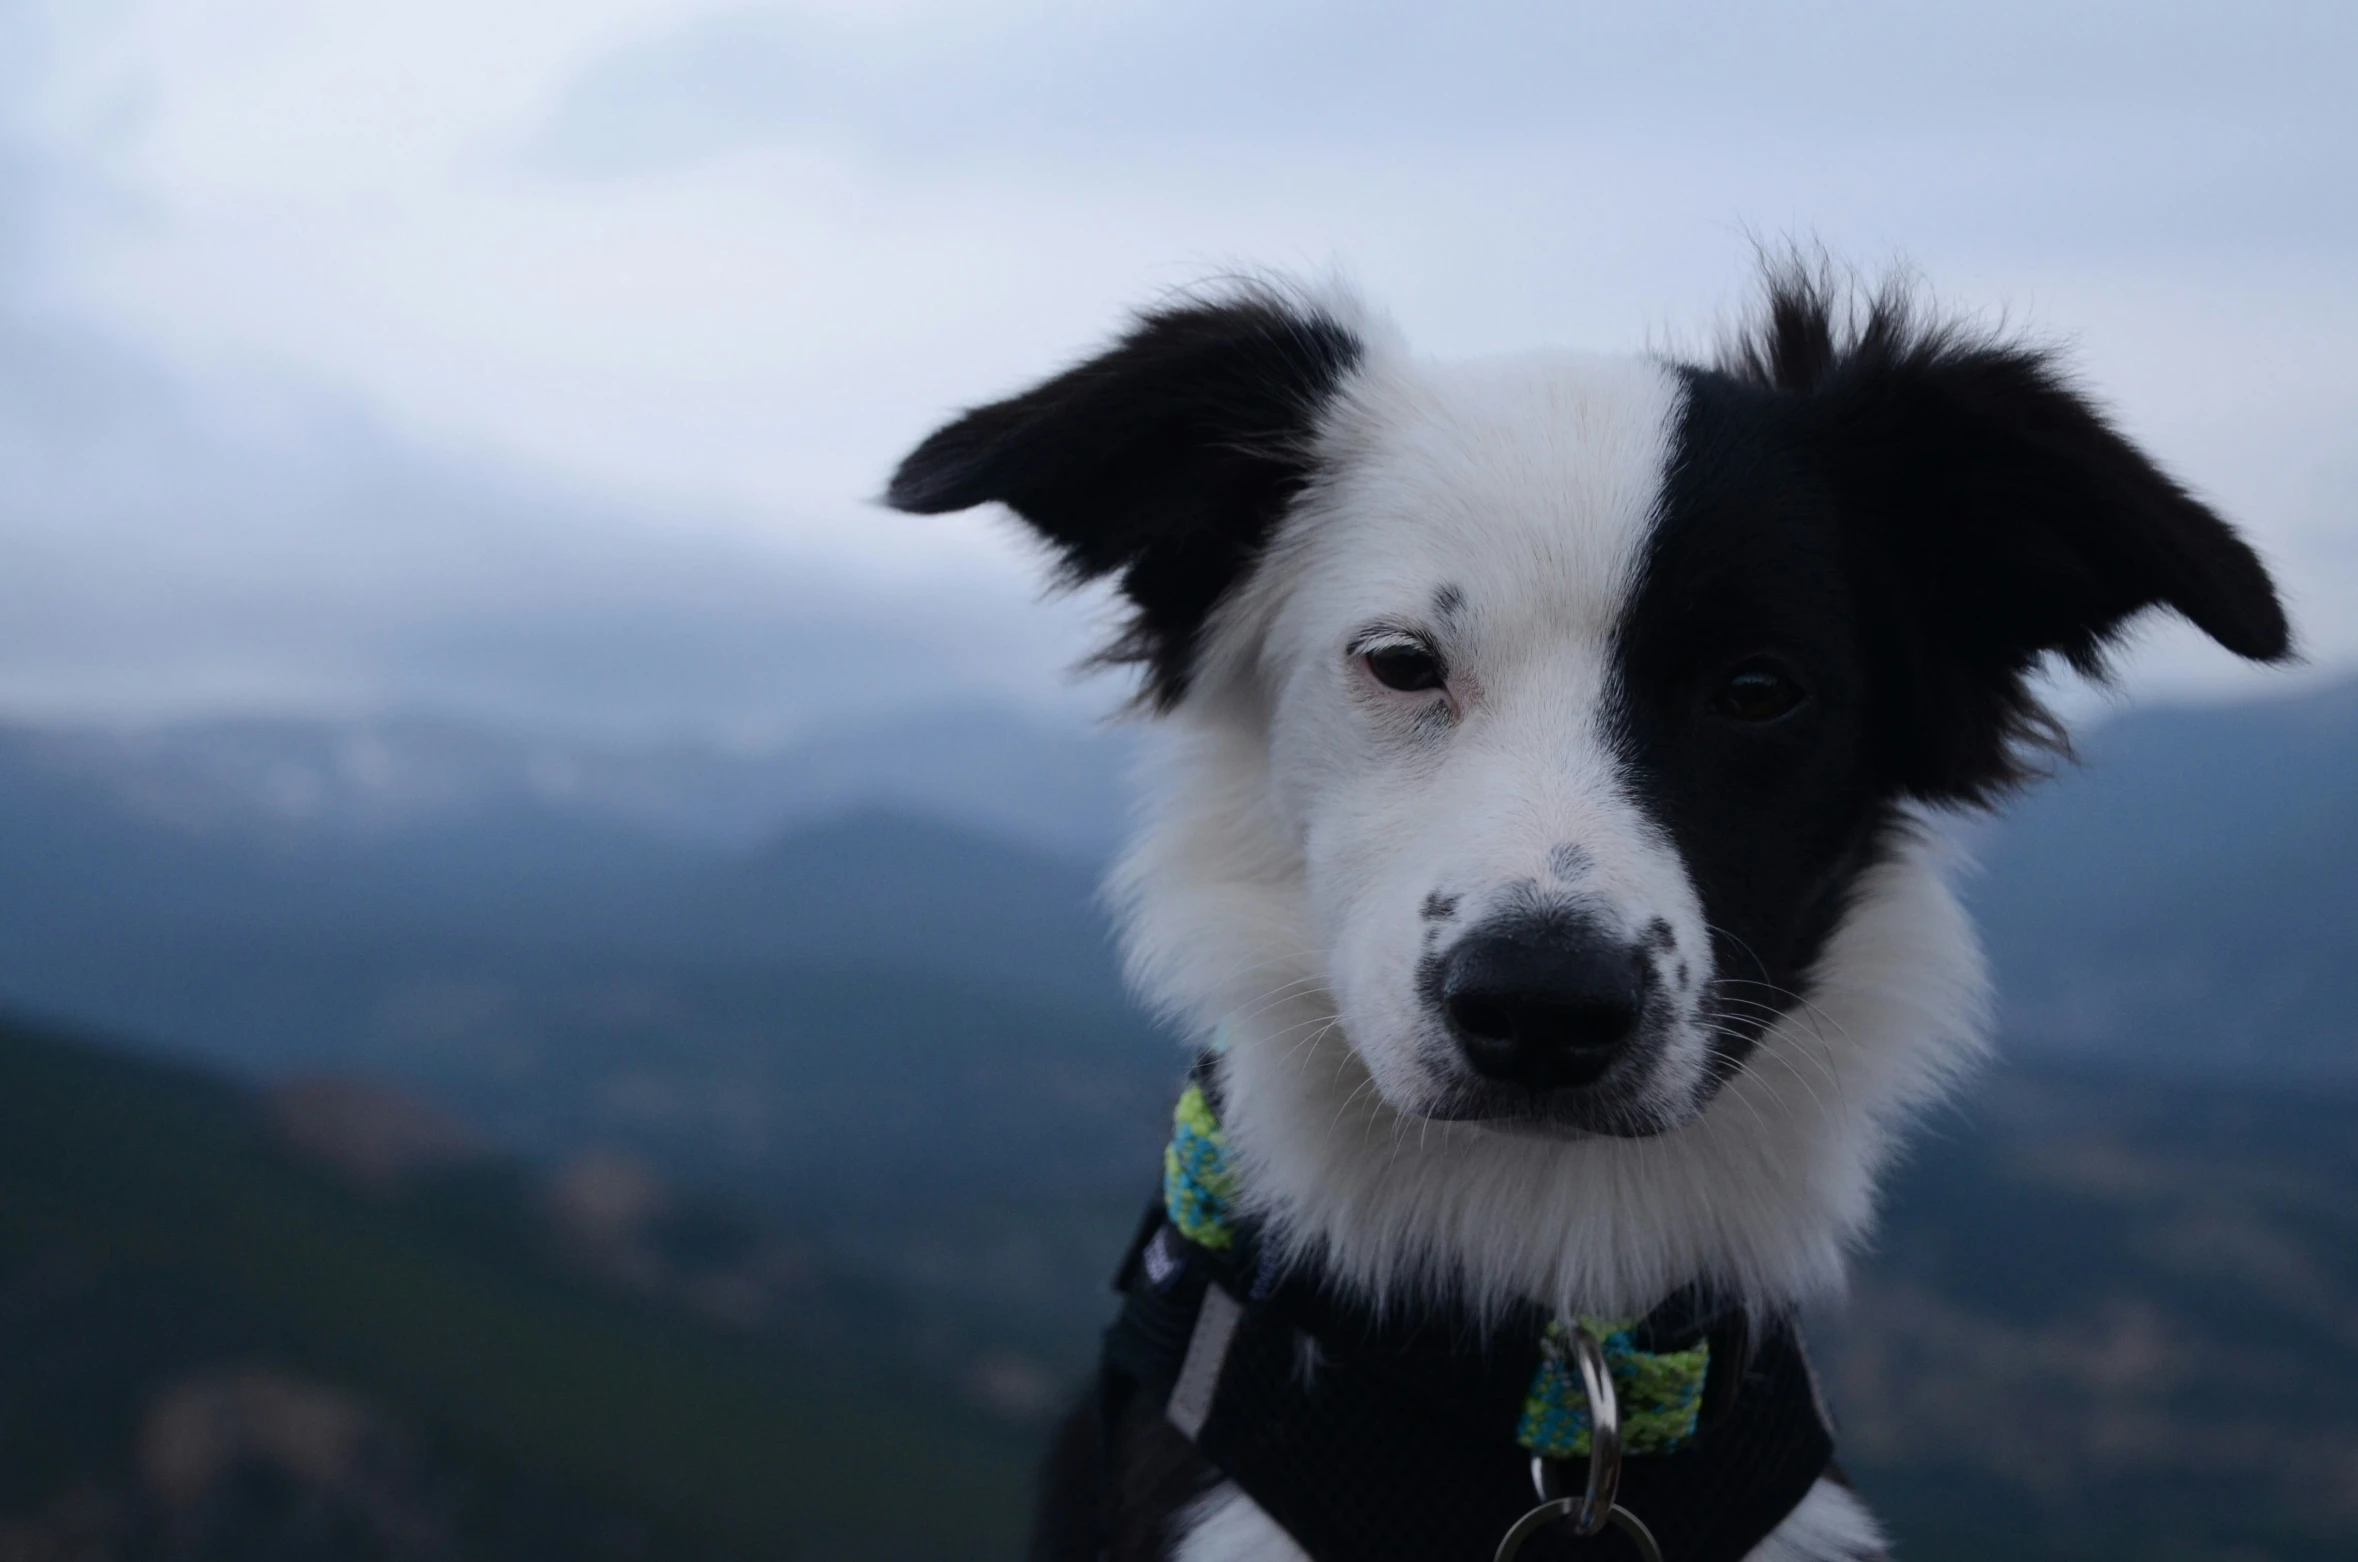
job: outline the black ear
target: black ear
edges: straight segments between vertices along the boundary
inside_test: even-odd
[[[1211,610],[1257,556],[1278,516],[1311,475],[1310,437],[1320,410],[1361,356],[1360,338],[1331,315],[1257,289],[1147,313],[1111,349],[1022,395],[972,411],[934,433],[899,465],[886,500],[903,511],[940,514],[996,500],[1009,506],[1060,551],[1069,576],[1077,582],[1116,573],[1135,612],[1106,659],[1144,665],[1147,699],[1162,709],[1185,694],[1199,630]]]
[[[1934,801],[1985,802],[2026,775],[2028,751],[2057,742],[2058,727],[2029,687],[2040,660],[2050,652],[2094,676],[2131,617],[2150,606],[2173,608],[2238,656],[2280,662],[2291,654],[2287,620],[2265,566],[2230,526],[2163,473],[2074,389],[2048,353],[1947,328],[1916,326],[1904,298],[1890,291],[1863,308],[1846,332],[1827,286],[1788,277],[1772,285],[1769,330],[1730,367],[1800,397],[1807,442],[1838,497],[1849,564],[1870,621],[1879,735],[1887,767],[1905,790]]]

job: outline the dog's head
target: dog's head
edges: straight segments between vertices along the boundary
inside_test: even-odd
[[[1263,761],[1231,782],[1262,790],[1271,859],[1227,865],[1296,893],[1341,1030],[1383,1099],[1401,1113],[1554,1136],[1659,1134],[1695,1119],[1777,1019],[1808,1002],[1814,965],[1909,807],[1983,804],[2017,779],[2049,724],[2031,683],[2050,653],[2090,671],[2133,614],[2166,605],[2243,657],[2283,658],[2288,628],[2265,570],[2234,532],[2122,438],[2038,351],[1912,323],[1895,299],[1846,315],[1821,285],[1790,278],[1773,288],[1767,328],[1713,366],[1555,354],[1456,366],[1413,360],[1340,308],[1258,291],[1156,311],[1101,357],[939,430],[899,468],[889,501],[925,513],[1003,501],[1054,545],[1075,578],[1116,575],[1134,615],[1113,656],[1143,664],[1147,702],[1247,728]]]

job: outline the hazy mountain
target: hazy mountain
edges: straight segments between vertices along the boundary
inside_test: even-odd
[[[1986,871],[1969,889],[1998,969],[2005,1035],[2016,1049],[2202,1072],[2358,1077],[2358,791],[2358,683],[2298,697],[2236,706],[2133,711],[2095,729],[2081,743],[2081,761],[2029,796],[1992,833],[1981,852]]]
[[[156,829],[113,835],[54,797],[46,823],[15,829],[32,811],[0,807],[0,885],[31,899],[0,919],[0,994],[21,1008],[96,1025],[258,1074],[351,1067],[427,1084],[502,1142],[552,1154],[586,1143],[622,1142],[712,1175],[832,1191],[956,1169],[965,1160],[1032,1168],[1024,1187],[1095,1174],[1147,1135],[1180,1055],[1123,1001],[1090,870],[1024,846],[898,815],[866,813],[794,833],[756,852],[723,856],[538,818],[539,835],[471,824],[398,853],[375,841],[260,852]],[[1098,1125],[1041,1137],[1041,1113],[1095,1101]],[[555,868],[532,866],[533,854],[562,836],[583,844]]]
[[[0,773],[69,785],[115,804],[126,818],[191,833],[285,842],[310,837],[395,838],[536,814],[632,829],[672,841],[728,849],[750,848],[793,827],[856,808],[889,807],[1023,840],[1059,853],[1095,860],[1109,850],[1122,822],[1130,741],[1123,729],[1058,726],[1000,710],[965,708],[896,714],[764,749],[688,743],[624,746],[551,735],[519,735],[476,724],[418,716],[346,720],[222,719],[143,729],[0,727]]]
[[[338,1068],[411,1083],[457,1111],[486,1138],[551,1162],[594,1148],[615,1148],[826,1233],[875,1282],[938,1301],[934,1334],[960,1338],[982,1316],[999,1348],[1049,1362],[1088,1337],[1074,1298],[1094,1299],[1148,1185],[1180,1053],[1121,999],[1090,867],[1030,845],[907,815],[865,812],[806,827],[746,851],[690,844],[531,799],[297,828],[245,814],[192,818],[137,806],[120,790],[38,764],[0,764],[0,999],[265,1077]]]

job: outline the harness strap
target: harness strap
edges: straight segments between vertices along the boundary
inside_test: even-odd
[[[1501,1536],[1531,1504],[1530,1453],[1575,1459],[1587,1455],[1586,1401],[1543,1340],[1560,1323],[1529,1307],[1488,1330],[1447,1309],[1378,1318],[1308,1275],[1281,1273],[1264,1261],[1256,1229],[1235,1214],[1235,1183],[1203,1069],[1182,1098],[1162,1195],[1149,1210],[1116,1278],[1125,1306],[1106,1334],[1101,1381],[1108,1429],[1124,1403],[1141,1394],[1318,1562],[1488,1562]],[[1802,1345],[1786,1319],[1758,1320],[1687,1291],[1638,1320],[1585,1320],[1604,1343],[1630,1434],[1620,1499],[1652,1528],[1667,1562],[1739,1562],[1797,1506],[1831,1461],[1832,1440]],[[1629,1544],[1613,1530],[1580,1542],[1563,1526],[1533,1538],[1526,1558],[1618,1559]]]

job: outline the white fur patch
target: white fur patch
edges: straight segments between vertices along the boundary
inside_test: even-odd
[[[1202,1497],[1175,1524],[1179,1537],[1172,1554],[1175,1562],[1309,1562],[1306,1554],[1259,1507],[1233,1486],[1223,1485]]]
[[[1748,1555],[1747,1562],[1873,1562],[1888,1555],[1889,1546],[1879,1526],[1853,1492],[1831,1481],[1821,1479],[1787,1519]]]

